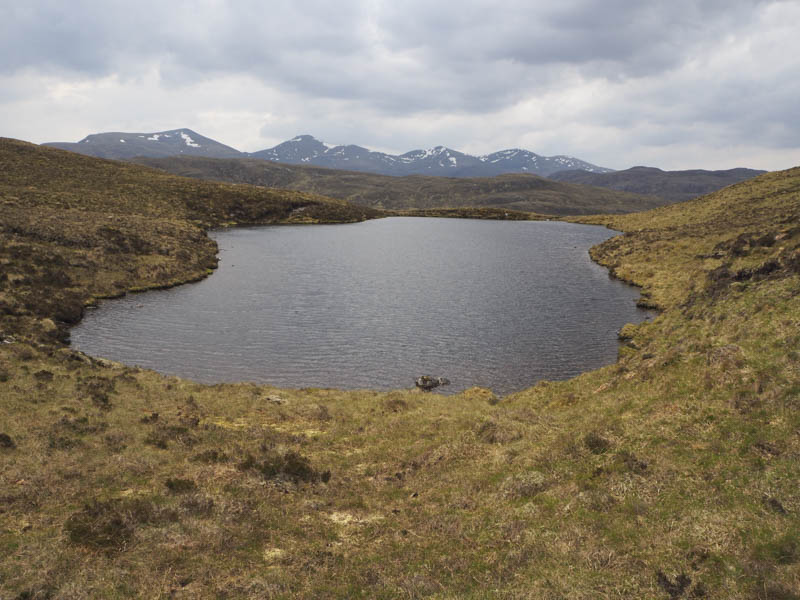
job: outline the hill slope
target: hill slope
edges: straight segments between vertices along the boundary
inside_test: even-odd
[[[549,178],[557,181],[596,186],[633,193],[656,196],[670,202],[679,202],[710,193],[722,188],[765,173],[765,171],[741,168],[715,171],[700,170],[668,171],[650,167],[634,167],[626,170],[609,173],[592,173],[582,170],[568,170],[550,174]]]
[[[250,159],[219,160],[188,157],[173,157],[157,159],[134,159],[139,163],[184,176],[223,181],[300,190],[324,195],[371,207],[395,210],[472,206],[491,207],[555,215],[633,212],[661,205],[663,200],[600,188],[556,182],[533,175],[511,174],[488,178],[453,178],[416,176],[396,177],[330,169],[280,164]]]
[[[793,599],[800,588],[800,267],[800,169],[768,174],[692,201],[639,214],[585,218],[627,231],[592,251],[619,276],[643,285],[644,301],[664,310],[653,322],[623,329],[619,362],[568,381],[543,383],[501,400],[481,388],[448,397],[405,391],[278,390],[247,384],[208,386],[83,356],[57,342],[58,319],[80,317],[59,311],[67,298],[138,285],[158,285],[163,264],[179,279],[199,272],[203,233],[184,220],[161,217],[171,211],[158,198],[179,201],[174,177],[134,198],[110,177],[97,177],[92,188],[61,174],[60,184],[46,196],[48,174],[63,155],[10,144],[29,172],[0,188],[0,294],[3,336],[0,345],[0,498],[0,596],[12,598],[80,597],[573,598],[658,598]],[[58,220],[70,211],[117,231],[73,238]],[[58,196],[60,186],[85,192],[72,195]]]
[[[160,286],[202,276],[216,264],[215,245],[202,233],[206,228],[234,223],[327,222],[353,222],[376,216],[372,209],[300,192],[201,181],[174,176],[147,167],[99,159],[0,137],[0,232],[7,261],[0,291],[6,300],[5,315],[38,317],[55,310],[69,322],[80,316],[82,304],[92,296],[119,294],[132,287],[155,285]],[[53,264],[28,273],[14,257],[40,251],[52,257]],[[74,292],[61,301],[53,288],[68,280]],[[91,274],[102,264],[116,266],[101,280]],[[16,286],[12,301],[8,285]],[[87,277],[94,280],[86,291]],[[7,333],[15,329],[6,324]]]

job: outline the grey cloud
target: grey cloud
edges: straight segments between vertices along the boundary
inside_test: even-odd
[[[748,16],[759,2],[741,0],[700,2],[684,0],[667,3],[651,2],[636,3],[623,0],[585,0],[555,3],[505,2],[501,8],[485,3],[472,3],[462,7],[447,3],[413,2],[413,11],[408,10],[409,2],[394,5],[383,12],[382,19],[393,48],[413,46],[426,49],[432,58],[470,56],[478,63],[500,60],[509,60],[535,66],[550,64],[570,64],[597,72],[607,63],[607,74],[641,75],[657,73],[683,61],[700,47],[734,24],[745,25]]]
[[[31,0],[0,3],[0,74],[8,84],[0,93],[0,104],[35,94],[36,73],[69,81],[98,79],[112,75],[120,81],[150,81],[144,74],[157,72],[160,95],[195,90],[199,82],[239,80],[241,104],[251,110],[277,113],[273,131],[302,126],[288,134],[307,132],[344,142],[402,150],[428,143],[428,136],[450,136],[429,141],[457,146],[486,138],[487,150],[529,139],[565,144],[556,152],[570,152],[567,130],[603,130],[632,147],[662,147],[695,141],[720,145],[744,140],[770,147],[797,148],[799,136],[800,45],[782,37],[784,68],[714,63],[706,58],[730,51],[726,44],[747,46],[759,32],[764,11],[793,4],[762,0],[674,0],[670,2],[631,2],[627,0],[562,0],[558,3],[507,0],[501,5],[489,1],[433,2],[426,0],[340,2],[304,1],[125,0]],[[215,98],[186,97],[187,113],[204,102],[222,101]],[[269,91],[269,103],[261,106],[249,86]],[[139,105],[129,112],[156,115],[159,108]],[[753,57],[763,61],[764,47],[752,48]],[[700,62],[706,70],[698,75],[691,66]],[[581,99],[566,113],[569,97]],[[596,98],[589,97],[597,87],[603,92]]]
[[[74,0],[68,3],[33,1],[4,8],[1,68],[6,72],[34,65],[98,75],[114,72],[122,75],[151,60],[165,65],[165,75],[177,81],[211,73],[248,73],[264,81],[327,97],[372,100],[390,110],[424,110],[435,106],[447,111],[461,105],[471,110],[492,109],[558,83],[557,67],[570,64],[589,76],[618,77],[654,74],[683,62],[709,34],[751,10],[753,2],[711,2],[633,3],[619,1],[575,1],[556,4],[507,1],[501,8],[486,2],[447,2],[357,3],[295,2],[177,3]],[[386,54],[407,57],[400,65],[386,59]]]
[[[30,67],[55,71],[63,70],[96,75],[104,75],[110,72],[122,56],[132,57],[140,52],[148,53],[149,39],[159,39],[164,23],[149,12],[145,4],[133,3],[126,6],[113,0],[104,4],[82,0],[67,2],[35,0],[31,2],[6,3],[0,10],[0,71],[8,73]],[[135,67],[134,63],[128,65],[128,69]]]

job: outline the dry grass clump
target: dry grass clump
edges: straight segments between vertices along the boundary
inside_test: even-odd
[[[191,479],[181,478],[168,478],[165,482],[166,487],[172,494],[183,494],[195,491],[197,488],[195,481]]]
[[[84,505],[82,509],[69,516],[64,525],[64,530],[69,542],[95,550],[112,551],[122,551],[132,541],[137,528],[148,525],[174,521],[178,518],[174,512],[160,508],[150,500],[138,498],[126,498],[104,501],[94,500]]]
[[[268,480],[277,479],[288,480],[294,483],[320,481],[325,482],[329,481],[331,475],[329,470],[319,473],[312,467],[308,458],[295,451],[290,450],[285,452],[270,451],[255,459],[250,453],[236,467],[242,471],[253,471],[259,473],[263,478]]]
[[[583,444],[594,454],[605,454],[611,447],[611,442],[610,442],[599,434],[595,432],[590,432],[583,437]]]

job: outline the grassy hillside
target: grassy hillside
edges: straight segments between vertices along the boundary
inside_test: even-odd
[[[553,180],[578,184],[596,186],[633,193],[656,196],[670,203],[685,201],[701,195],[707,194],[764,173],[766,171],[742,168],[715,171],[701,170],[666,171],[656,168],[640,166],[610,173],[594,173],[578,170],[561,171],[548,176]]]
[[[766,175],[694,201],[641,214],[586,219],[627,231],[594,249],[592,254],[620,277],[642,284],[644,301],[663,308],[654,322],[623,328],[619,362],[568,381],[543,383],[503,399],[477,388],[449,397],[406,391],[279,390],[247,384],[207,386],[84,356],[43,335],[57,326],[54,302],[49,323],[42,314],[8,311],[36,297],[91,294],[124,268],[118,285],[158,284],[157,271],[141,270],[140,255],[101,246],[86,249],[52,234],[58,224],[31,219],[24,235],[9,229],[7,203],[2,211],[3,329],[21,332],[0,342],[0,598],[291,598],[661,598],[790,599],[800,597],[800,250],[800,168]],[[181,233],[188,222],[176,219],[159,233],[159,247],[178,253],[191,238]],[[63,273],[71,278],[40,287],[7,283]],[[17,202],[28,186],[3,185],[2,202]],[[96,200],[115,219],[113,195],[98,193]],[[130,230],[119,228],[118,245],[131,244]],[[20,214],[42,207],[16,204]],[[84,210],[78,193],[70,210]]]
[[[299,190],[321,194],[366,206],[395,210],[469,207],[495,207],[503,209],[554,215],[582,215],[600,213],[624,213],[643,210],[666,204],[665,200],[595,187],[557,182],[533,175],[507,175],[479,178],[454,178],[419,176],[396,177],[330,169],[280,164],[254,159],[208,159],[196,157],[172,157],[159,159],[140,158],[136,162],[188,177]]]
[[[2,329],[8,333],[65,338],[67,325],[80,318],[83,305],[93,297],[112,296],[133,289],[167,286],[204,277],[216,264],[216,245],[203,233],[206,228],[231,224],[343,222],[358,221],[378,215],[375,210],[300,192],[190,180],[136,165],[98,159],[9,139],[0,139],[0,265],[0,301],[2,305]],[[41,331],[41,317],[55,317],[55,322],[47,325],[48,332]]]
[[[205,227],[234,223],[313,222],[317,221],[346,222],[361,220],[377,213],[328,198],[286,190],[267,190],[263,188],[198,181],[166,174],[156,170],[132,164],[94,158],[0,137],[0,165],[5,206],[44,207],[53,210],[112,211],[119,214],[143,215],[149,217],[189,220]]]

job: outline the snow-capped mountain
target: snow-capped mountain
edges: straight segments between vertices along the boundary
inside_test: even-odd
[[[248,153],[248,157],[261,159],[284,163],[293,164],[321,166],[338,169],[381,173],[387,164],[386,160],[390,155],[370,151],[366,148],[354,145],[345,145],[333,146],[320,141],[309,135],[301,135],[280,144],[272,148],[253,153]]]
[[[613,170],[594,165],[576,158],[565,156],[544,157],[527,150],[517,149],[502,150],[485,156],[473,156],[442,146],[426,150],[413,150],[401,155],[394,155],[371,151],[359,146],[330,146],[309,135],[301,135],[267,150],[253,153],[248,156],[283,163],[320,166],[338,169],[353,170],[389,175],[403,175],[418,174],[459,177],[492,176],[507,173],[529,173],[546,176],[559,171],[579,169],[595,173],[607,173]]]
[[[579,169],[594,173],[607,173],[612,171],[569,156],[544,157],[524,149],[509,149],[482,156],[473,156],[442,146],[426,150],[419,149],[396,155],[373,151],[360,146],[326,144],[310,135],[301,135],[265,150],[251,153],[244,153],[203,136],[187,128],[151,133],[126,133],[116,132],[93,134],[76,143],[50,143],[46,145],[102,158],[125,159],[136,157],[156,158],[185,155],[213,158],[256,158],[275,162],[326,167],[336,169],[398,176],[416,174],[455,177],[493,176],[508,173],[528,173],[545,176],[561,171]]]
[[[611,169],[600,167],[573,157],[562,155],[549,157],[538,155],[525,149],[506,149],[481,157],[480,160],[485,164],[499,166],[505,172],[528,172],[543,176],[547,176],[553,173],[565,170],[581,170],[596,173],[605,173],[612,172]]]
[[[236,158],[244,155],[235,149],[205,137],[187,128],[151,133],[136,133],[110,132],[89,135],[76,143],[58,142],[43,144],[92,156],[115,159],[126,159],[140,156],[161,157],[180,155],[201,156],[215,158]]]

